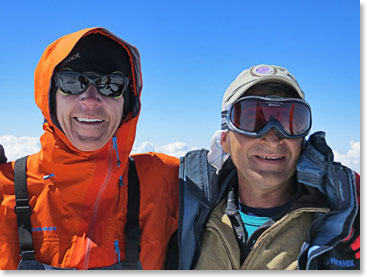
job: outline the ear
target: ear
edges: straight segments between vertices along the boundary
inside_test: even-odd
[[[220,139],[221,146],[224,152],[229,153],[230,153],[230,150],[229,133],[228,131],[226,132],[222,132],[221,137],[221,141]]]

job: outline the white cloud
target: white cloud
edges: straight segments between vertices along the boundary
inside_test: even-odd
[[[12,135],[4,135],[0,137],[0,144],[2,144],[5,150],[5,153],[9,161],[13,161],[18,158],[38,152],[40,149],[39,137],[16,137]],[[188,145],[187,143],[178,141],[168,144],[159,146],[147,141],[140,143],[135,143],[132,150],[132,153],[157,152],[177,157],[184,156],[186,152],[193,150],[197,148]],[[359,173],[360,171],[360,142],[350,141],[350,149],[345,153],[340,153],[334,150],[335,161],[338,161]]]
[[[34,154],[40,150],[40,146],[39,137],[18,137],[11,135],[4,135],[0,137],[0,144],[2,144],[5,150],[6,158],[7,156],[8,161],[13,161],[17,159],[26,155]],[[150,142],[146,141],[140,143],[135,143],[132,150],[132,153],[138,153],[153,152],[164,153],[171,156],[180,157],[185,155],[185,153],[191,150],[198,149],[188,145],[187,143],[181,142],[179,141],[161,146],[157,146]]]
[[[0,144],[2,144],[5,150],[6,158],[7,156],[8,161],[13,161],[26,155],[34,154],[40,150],[40,146],[39,137],[16,137],[12,135],[2,135],[4,136],[0,136]]]
[[[340,162],[344,165],[351,168],[352,169],[357,172],[360,173],[360,142],[350,141],[350,149],[345,153],[340,153],[336,151],[333,151],[334,155],[334,160]]]
[[[189,146],[187,143],[178,141],[168,144],[161,146],[157,146],[150,142],[145,141],[141,143],[135,143],[132,150],[132,154],[133,153],[156,152],[178,157],[184,156],[186,152],[193,150],[198,148]]]
[[[139,144],[135,142],[133,146],[132,153],[139,153],[152,152],[156,152],[155,150],[155,146],[151,143],[146,141],[140,144]]]

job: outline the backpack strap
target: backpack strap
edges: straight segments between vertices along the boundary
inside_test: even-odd
[[[137,173],[136,168],[135,162],[131,156],[129,159],[128,187],[127,221],[125,231],[126,235],[125,258],[124,265],[124,269],[130,270],[139,269],[139,261],[140,243],[141,231],[139,223],[140,194],[140,184]]]
[[[27,160],[27,155],[15,161],[14,172],[14,180],[15,194],[16,204],[14,208],[14,211],[17,215],[18,232],[19,238],[20,250],[20,254],[23,260],[34,260],[34,253],[32,237],[32,231],[30,215],[31,215],[31,207],[29,203],[27,188],[26,164]]]

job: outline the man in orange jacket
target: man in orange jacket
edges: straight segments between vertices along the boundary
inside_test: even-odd
[[[89,28],[67,35],[53,42],[45,51],[35,71],[35,99],[45,118],[40,152],[14,162],[0,164],[0,269],[54,269],[58,268],[91,269],[163,269],[166,252],[170,237],[177,228],[178,212],[178,170],[179,160],[173,157],[154,153],[133,155],[134,162],[128,158],[134,142],[137,121],[140,111],[140,97],[142,85],[139,54],[136,48],[103,28]]]

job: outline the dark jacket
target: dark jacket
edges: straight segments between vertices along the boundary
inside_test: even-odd
[[[233,254],[224,256],[236,259],[233,268],[238,269],[254,268],[261,269],[273,268],[282,269],[360,269],[359,244],[359,175],[339,163],[334,162],[331,149],[326,145],[323,133],[319,132],[311,136],[306,144],[297,166],[297,181],[305,187],[305,193],[293,205],[285,216],[280,219],[278,225],[283,224],[286,217],[299,220],[309,227],[303,241],[298,241],[299,245],[293,247],[298,250],[292,254],[295,263],[287,267],[280,262],[275,262],[275,266],[267,267],[265,261],[257,267],[248,266],[248,260],[240,264],[240,252],[238,244],[230,242],[236,241],[233,228],[227,228],[227,232],[222,230],[227,221],[231,225],[225,218],[225,207],[220,207],[228,196],[227,190],[236,173],[235,169],[229,160],[217,176],[214,169],[208,164],[206,159],[207,151],[203,150],[189,152],[181,161],[180,170],[180,212],[178,237],[180,254],[179,259],[179,269],[192,269],[196,267],[203,269],[230,269],[230,261],[220,263],[220,253],[229,249]],[[212,258],[205,262],[201,256],[202,251],[213,252]],[[217,248],[213,251],[212,246],[219,238],[222,249]],[[228,239],[223,239],[220,235],[213,239],[213,234],[223,232]],[[255,245],[261,249],[266,240],[262,240]],[[284,224],[285,230],[291,229],[292,222]],[[298,212],[303,215],[299,217],[293,216]],[[274,251],[273,258],[279,254]],[[219,221],[214,219],[219,216]],[[276,268],[280,265],[285,267]],[[277,247],[273,246],[272,251]]]

